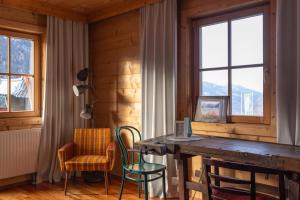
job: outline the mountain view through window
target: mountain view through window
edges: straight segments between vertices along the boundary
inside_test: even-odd
[[[12,37],[4,35],[0,35],[0,112],[17,111],[33,111],[34,89],[34,43],[32,40]]]
[[[229,96],[231,101],[230,107],[232,115],[243,116],[263,116],[264,104],[263,106],[264,86],[264,74],[263,69],[264,65],[263,36],[263,14],[252,16],[200,26],[199,29],[199,38],[200,48],[199,52],[200,64],[200,95],[205,96]]]

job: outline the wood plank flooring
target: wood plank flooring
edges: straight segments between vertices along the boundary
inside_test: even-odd
[[[10,189],[0,190],[0,200],[100,200],[117,200],[119,193],[121,180],[114,177],[110,185],[109,190],[109,195],[105,195],[104,183],[91,183],[87,184],[80,180],[75,181],[77,182],[70,181],[68,192],[67,196],[64,196],[64,187],[62,182],[54,184],[44,183],[37,186],[30,185],[16,186]],[[123,200],[134,200],[138,198],[137,186],[134,184],[126,182],[123,193]]]

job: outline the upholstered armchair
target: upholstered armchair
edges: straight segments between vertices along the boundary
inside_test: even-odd
[[[71,172],[82,171],[103,171],[105,179],[105,190],[108,195],[108,173],[112,171],[115,161],[115,144],[112,139],[111,130],[108,128],[82,129],[77,128],[74,132],[74,139],[73,143],[66,144],[58,150],[58,156],[60,164],[61,171],[65,173],[65,196],[67,192],[67,187],[69,175]]]

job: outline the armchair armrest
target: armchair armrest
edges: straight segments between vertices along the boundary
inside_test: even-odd
[[[58,150],[58,155],[60,166],[62,172],[66,171],[65,166],[65,162],[71,158],[73,157],[73,151],[74,145],[73,143],[70,143],[66,144]]]
[[[115,142],[111,142],[108,146],[106,150],[106,155],[110,162],[110,171],[112,171],[114,167],[115,161],[116,147]]]

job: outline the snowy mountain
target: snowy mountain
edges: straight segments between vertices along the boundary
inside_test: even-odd
[[[232,109],[232,113],[237,115],[240,114],[246,114],[250,112],[257,116],[263,115],[263,93],[246,88],[241,86],[235,85],[234,87],[233,85],[232,105],[233,103]],[[203,95],[208,96],[226,96],[227,94],[227,87],[222,86],[207,82],[203,82]]]

